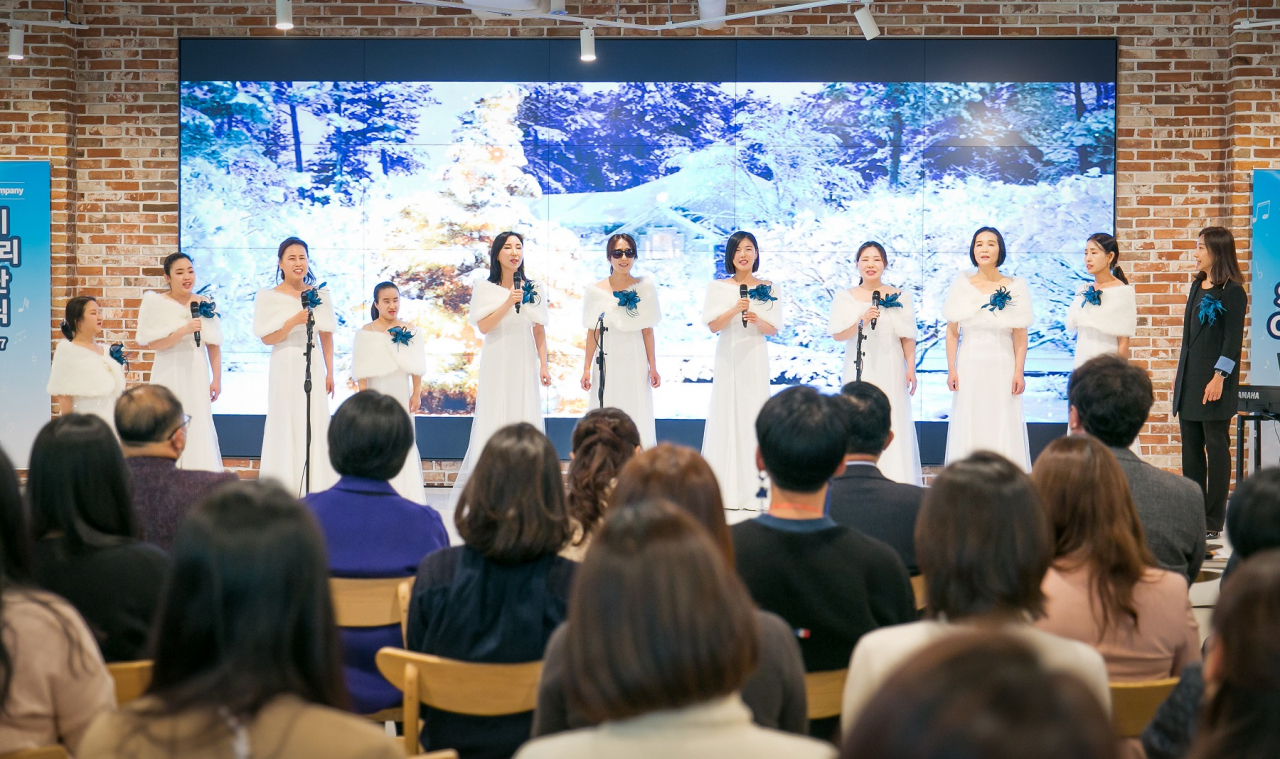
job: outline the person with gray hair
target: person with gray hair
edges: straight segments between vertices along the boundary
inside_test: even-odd
[[[163,385],[141,385],[127,390],[117,401],[114,414],[116,427],[127,464],[134,481],[134,507],[142,539],[167,550],[171,548],[179,523],[190,509],[215,489],[238,478],[232,473],[178,469],[176,463],[185,448],[188,417],[174,394]]]

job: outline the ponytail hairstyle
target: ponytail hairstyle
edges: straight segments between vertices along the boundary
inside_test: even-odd
[[[568,513],[582,530],[575,543],[580,544],[590,536],[603,518],[619,473],[641,445],[638,429],[630,417],[618,408],[606,407],[589,411],[576,425],[571,438],[573,455],[568,474]]]
[[[382,290],[389,289],[395,289],[399,295],[398,287],[392,281],[385,281],[376,285],[373,292],[373,304],[371,307],[371,320],[376,321],[381,317],[377,305],[379,294]]]
[[[79,323],[83,318],[89,302],[97,303],[96,298],[89,296],[76,296],[66,304],[64,318],[60,324],[60,329],[65,338],[69,341],[74,339],[77,333]]]
[[[1239,284],[1243,284],[1244,278],[1238,262],[1234,237],[1227,228],[1219,226],[1211,226],[1202,230],[1198,236],[1204,240],[1205,247],[1213,254],[1214,260],[1208,275],[1214,285],[1219,286],[1224,285],[1229,281],[1234,281]],[[1204,279],[1205,274],[1201,272],[1196,275],[1197,280]]]
[[[303,281],[304,285],[315,286],[317,279],[312,266],[308,247],[307,243],[300,238],[292,236],[282,241],[278,248],[277,263],[278,261],[277,270],[278,280],[283,282],[283,273],[279,263],[288,248],[297,245],[303,247],[308,259],[308,269]]]
[[[165,277],[170,277],[170,272],[173,265],[177,260],[185,259],[194,265],[193,259],[187,254],[183,252],[175,252],[164,258],[162,264]]]
[[[488,281],[494,284],[502,285],[502,267],[499,261],[499,256],[508,239],[514,236],[523,246],[524,239],[522,235],[513,231],[501,232],[495,237],[491,245],[489,260],[489,272]],[[524,263],[523,259],[516,272],[523,281],[528,279],[524,269]]]
[[[1114,236],[1104,232],[1100,232],[1088,236],[1087,243],[1092,242],[1102,249],[1110,258],[1109,270],[1112,275],[1124,284],[1130,284],[1119,264],[1119,253],[1118,244]]]
[[[879,252],[886,271],[889,266],[889,258],[885,249],[882,244],[876,241],[867,241],[860,246],[855,254],[855,266],[860,260],[861,256],[866,249],[874,249]],[[860,284],[863,279],[860,277]]]

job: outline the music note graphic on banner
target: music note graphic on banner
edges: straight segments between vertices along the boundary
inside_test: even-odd
[[[1260,203],[1256,206],[1253,222],[1255,223],[1260,220],[1265,220],[1269,218],[1270,212],[1270,200],[1267,200]]]

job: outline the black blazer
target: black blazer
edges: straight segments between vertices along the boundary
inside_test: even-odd
[[[1192,284],[1185,311],[1183,333],[1173,399],[1173,412],[1188,421],[1227,421],[1237,413],[1240,365],[1248,298],[1242,285],[1231,280],[1203,292],[1220,299],[1226,310],[1211,324],[1201,324],[1193,306],[1200,283],[1199,279]],[[1230,374],[1225,380],[1221,399],[1207,404],[1202,403],[1204,389],[1213,376],[1215,367],[1221,356],[1236,362]]]
[[[847,467],[844,474],[831,480],[828,492],[828,515],[835,522],[888,544],[897,552],[911,575],[919,575],[914,546],[914,529],[924,491],[921,487],[896,482],[885,477],[877,467],[853,463]]]

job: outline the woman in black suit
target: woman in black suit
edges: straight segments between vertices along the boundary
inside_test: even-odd
[[[1224,227],[1207,227],[1199,234],[1195,256],[1198,271],[1187,302],[1173,403],[1181,430],[1183,475],[1197,482],[1205,494],[1207,530],[1216,538],[1224,524],[1231,463],[1229,425],[1238,405],[1239,364],[1241,355],[1247,300],[1232,233]]]

